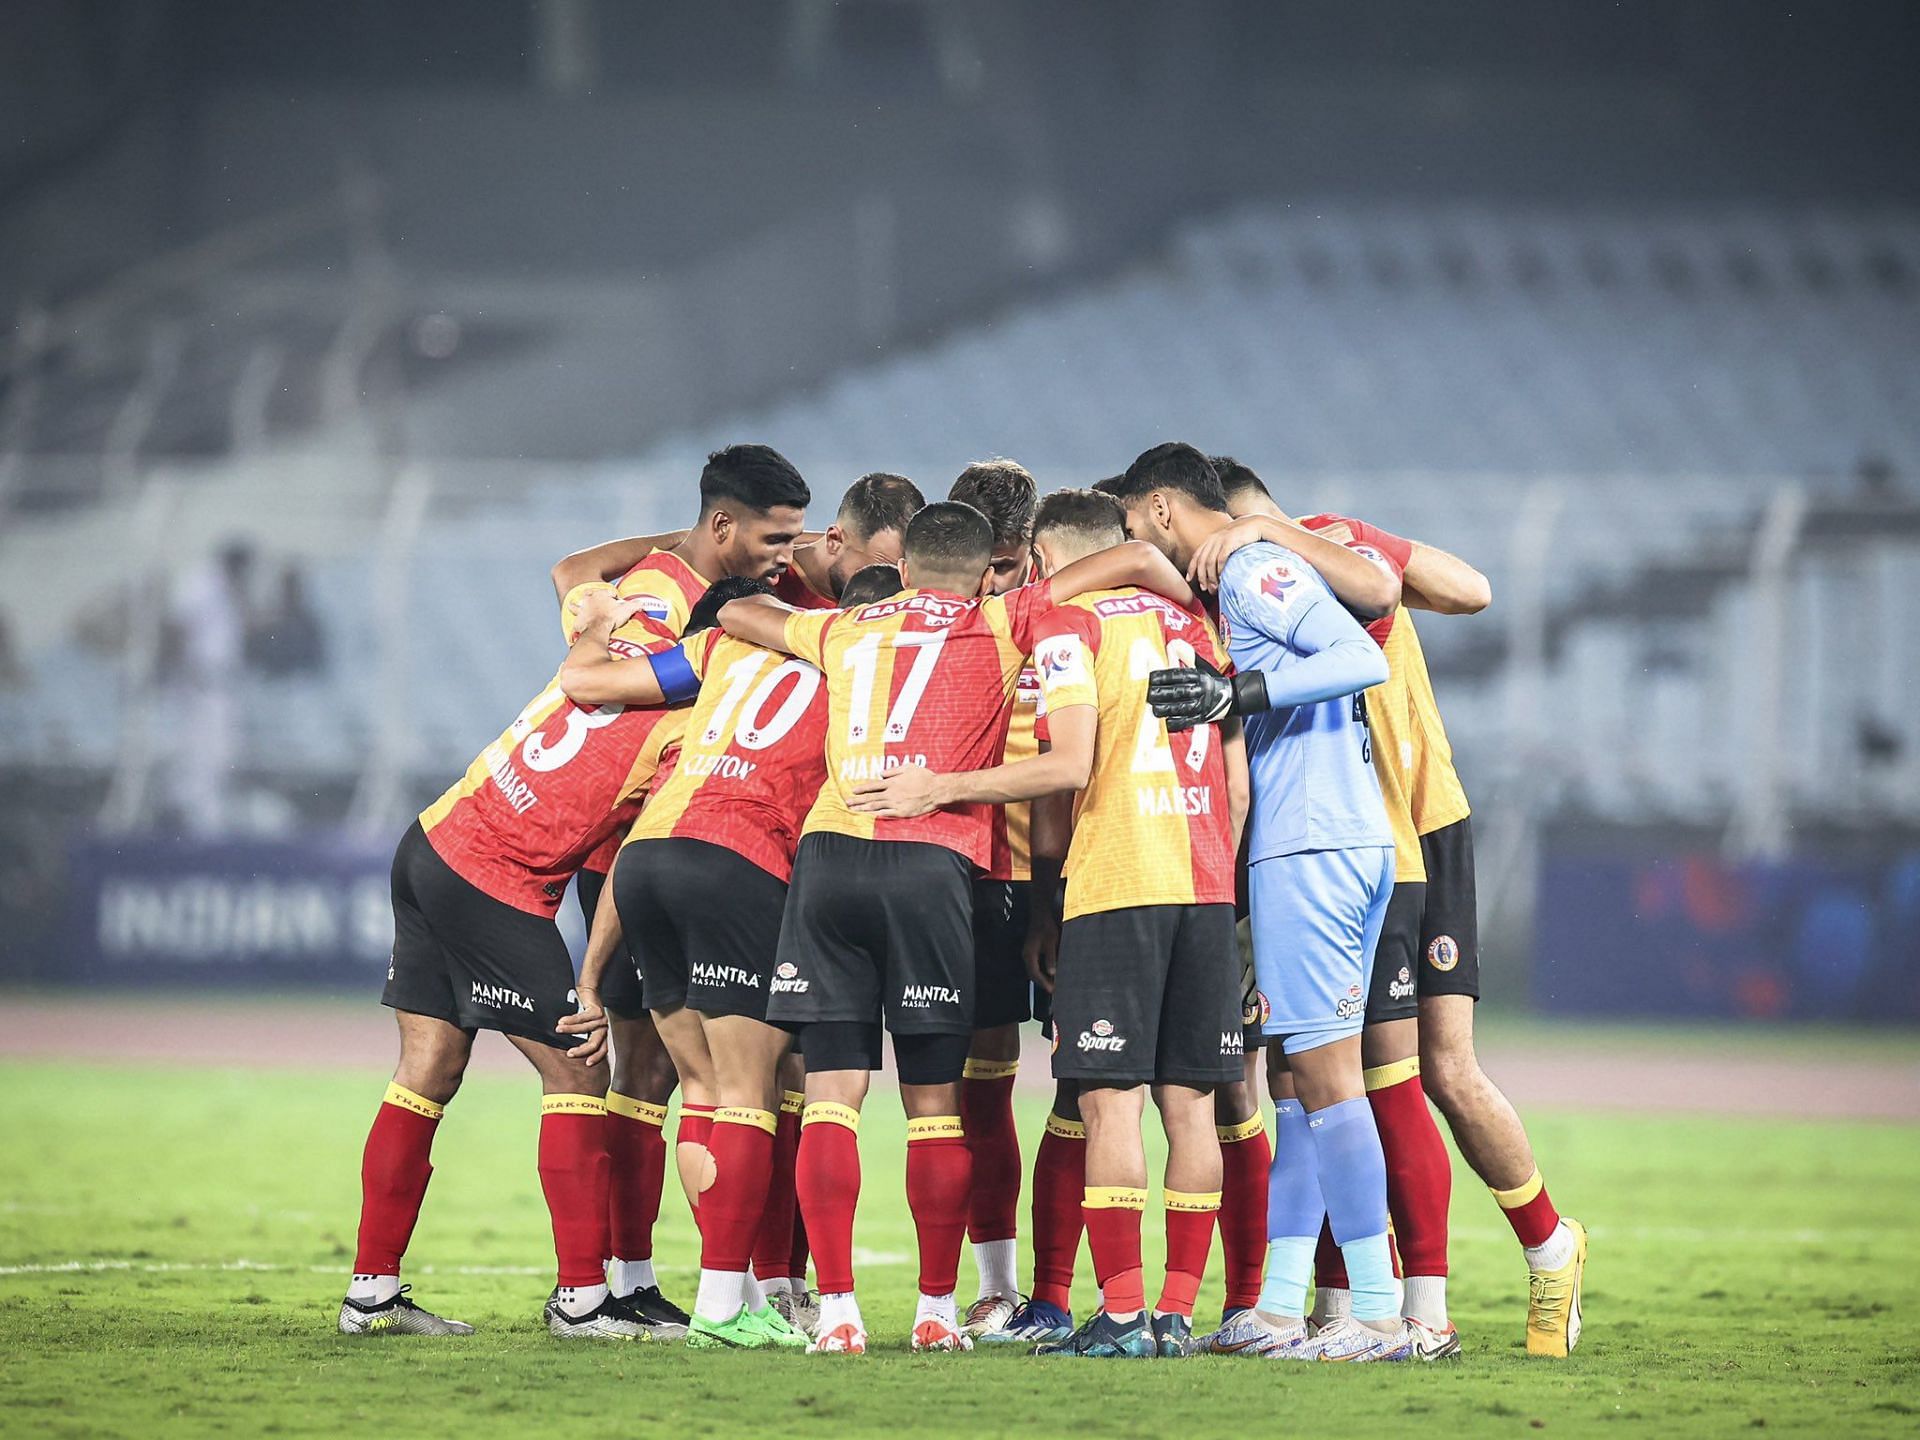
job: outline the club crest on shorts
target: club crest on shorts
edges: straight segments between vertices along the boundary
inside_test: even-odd
[[[1244,1026],[1264,1025],[1271,1018],[1271,1006],[1263,991],[1254,989],[1243,1003],[1242,1022]]]
[[[1433,938],[1427,948],[1426,957],[1429,964],[1442,973],[1451,971],[1459,964],[1460,954],[1459,947],[1454,938],[1448,935],[1443,935]]]

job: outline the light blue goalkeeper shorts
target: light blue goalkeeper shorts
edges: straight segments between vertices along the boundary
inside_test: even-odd
[[[1262,860],[1250,866],[1251,925],[1260,1029],[1268,1037],[1281,1037],[1287,1054],[1310,1050],[1360,1033],[1364,1020],[1371,968],[1393,887],[1395,858],[1392,846],[1299,852]]]

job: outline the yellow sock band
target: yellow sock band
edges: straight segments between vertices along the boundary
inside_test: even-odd
[[[1069,1139],[1085,1140],[1087,1131],[1083,1121],[1068,1119],[1049,1112],[1045,1125],[1046,1133]]]
[[[1243,1142],[1263,1133],[1265,1128],[1263,1117],[1257,1113],[1236,1124],[1216,1126],[1219,1142],[1226,1144]]]
[[[841,1125],[857,1134],[859,1130],[859,1112],[852,1107],[832,1102],[813,1102],[805,1106],[802,1118],[803,1127],[818,1123],[828,1123]]]
[[[1364,1087],[1369,1093],[1392,1088],[1420,1075],[1420,1059],[1415,1056],[1379,1066],[1367,1068],[1363,1072]]]
[[[1019,1067],[1018,1059],[1002,1061],[970,1058],[965,1061],[963,1068],[963,1079],[990,1080],[1007,1078],[1016,1074]]]
[[[1083,1193],[1083,1207],[1091,1209],[1125,1209],[1144,1211],[1147,1201],[1147,1193],[1145,1189],[1130,1187],[1108,1187],[1086,1186]]]
[[[604,1097],[578,1094],[549,1094],[542,1097],[541,1110],[543,1115],[554,1114],[605,1115],[607,1108]]]
[[[801,1114],[805,1103],[804,1092],[787,1090],[782,1092],[781,1111],[784,1114]]]
[[[745,1107],[723,1107],[715,1112],[713,1123],[742,1125],[758,1128],[771,1135],[777,1132],[777,1116],[771,1112]]]
[[[917,1140],[927,1140],[945,1138],[964,1138],[964,1129],[961,1116],[930,1116],[909,1119],[907,1123],[907,1138],[909,1145]]]
[[[1168,1189],[1163,1191],[1163,1201],[1166,1211],[1205,1212],[1218,1210],[1221,1206],[1222,1192],[1218,1191],[1206,1193],[1179,1192]]]
[[[382,1103],[390,1104],[434,1120],[443,1118],[445,1107],[395,1083],[389,1083]]]
[[[1501,1208],[1510,1210],[1524,1206],[1538,1196],[1544,1188],[1543,1178],[1537,1167],[1530,1178],[1520,1186],[1510,1190],[1502,1190],[1490,1187],[1491,1192]]]
[[[607,1113],[657,1127],[663,1127],[667,1113],[667,1106],[639,1100],[610,1090],[606,1097]]]

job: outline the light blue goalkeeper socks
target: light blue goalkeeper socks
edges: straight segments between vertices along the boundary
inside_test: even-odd
[[[1317,1239],[1325,1213],[1318,1172],[1316,1149],[1308,1128],[1307,1116],[1297,1099],[1276,1102],[1276,1130],[1269,1179],[1267,1264],[1257,1308],[1271,1315],[1304,1315]]]
[[[1348,1273],[1354,1319],[1366,1321],[1391,1319],[1399,1313],[1388,1236],[1385,1162],[1372,1109],[1364,1096],[1335,1104],[1306,1118],[1317,1163],[1319,1182],[1333,1238],[1340,1247]]]

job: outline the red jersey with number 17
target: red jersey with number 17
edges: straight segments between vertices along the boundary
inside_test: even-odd
[[[432,846],[454,871],[488,895],[529,912],[549,917],[558,909],[567,881],[611,838],[616,844],[632,822],[666,750],[678,741],[681,712],[614,705],[580,706],[568,699],[555,681],[529,702],[510,726],[472,762],[463,776],[418,817]],[[645,596],[641,611],[616,633],[610,649],[627,656],[672,645],[707,585],[677,557],[657,550],[619,582],[620,594]]]
[[[688,718],[677,764],[650,799],[628,839],[693,838],[731,850],[783,881],[788,880],[803,821],[825,778],[824,739],[828,706],[820,671],[807,662],[762,649],[714,629],[683,643],[684,654],[702,683]]]
[[[825,783],[805,822],[803,833],[828,832],[878,840],[928,842],[955,850],[984,871],[991,862],[992,806],[951,806],[914,819],[879,819],[850,809],[853,787],[907,764],[919,764],[943,773],[989,768],[999,763],[1005,748],[1019,674],[1032,650],[1038,619],[1051,608],[1051,585],[1041,581],[1001,596],[967,599],[944,592],[916,589],[858,609],[793,614],[785,621],[786,648],[823,671],[829,696]]]

